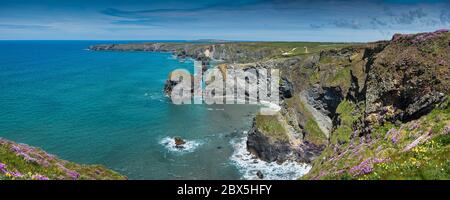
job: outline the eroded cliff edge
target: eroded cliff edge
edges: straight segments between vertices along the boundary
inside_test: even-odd
[[[288,159],[312,164],[312,170],[302,178],[309,179],[405,179],[449,179],[450,170],[448,135],[450,129],[448,100],[449,96],[450,35],[449,30],[440,30],[436,32],[404,35],[396,34],[391,40],[365,44],[345,45],[341,48],[324,48],[319,51],[302,54],[285,55],[276,48],[258,45],[257,48],[248,48],[248,44],[215,44],[189,45],[171,44],[163,47],[159,44],[145,44],[158,47],[108,45],[95,47],[91,50],[127,50],[170,51],[179,56],[189,56],[199,60],[220,59],[226,63],[216,67],[221,69],[234,68],[248,69],[253,68],[276,68],[281,70],[280,92],[281,100],[281,109],[275,116],[256,115],[247,138],[247,149],[262,160],[281,163]]]
[[[283,162],[284,159],[295,159],[302,162],[312,162],[313,168],[304,178],[319,179],[362,178],[379,179],[422,179],[449,178],[449,158],[448,133],[450,128],[448,103],[449,91],[450,34],[446,29],[431,33],[424,33],[412,35],[395,35],[391,41],[378,42],[328,51],[324,51],[319,54],[296,60],[286,59],[279,64],[268,64],[280,69],[284,80],[292,86],[293,94],[290,98],[285,97],[282,102],[282,109],[279,116],[269,118],[256,115],[253,127],[248,136],[247,149],[264,160]],[[279,132],[284,132],[285,137],[281,137]]]

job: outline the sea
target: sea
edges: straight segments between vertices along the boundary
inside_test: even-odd
[[[180,68],[193,71],[195,65],[191,59],[179,60],[170,53],[148,52],[89,51],[88,46],[96,44],[125,43],[137,41],[0,41],[0,137],[38,147],[63,159],[82,164],[101,164],[126,176],[130,179],[257,179],[256,172],[261,171],[266,179],[296,179],[308,171],[310,166],[287,161],[283,164],[269,163],[257,159],[246,150],[246,133],[250,129],[253,117],[258,110],[258,105],[174,105],[163,93],[164,84],[170,72]],[[186,142],[184,148],[175,148],[173,137],[182,137]]]

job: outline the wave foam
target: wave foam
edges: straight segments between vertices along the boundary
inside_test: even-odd
[[[166,97],[161,93],[146,93],[143,95],[147,98],[148,98],[153,101],[158,101],[162,102],[166,100],[165,99]]]
[[[246,137],[235,140],[231,141],[234,148],[234,152],[230,158],[232,162],[238,169],[242,175],[242,179],[259,179],[256,174],[260,170],[264,176],[264,179],[269,180],[293,180],[297,179],[307,173],[311,168],[311,166],[307,164],[304,164],[293,161],[286,161],[282,164],[278,164],[275,162],[266,162],[256,158],[249,152],[247,151],[246,144],[247,140]]]
[[[166,148],[166,149],[172,152],[185,153],[190,153],[203,144],[203,142],[202,141],[192,140],[184,140],[186,143],[182,146],[185,148],[177,148],[173,137],[165,137],[158,143],[162,145]]]

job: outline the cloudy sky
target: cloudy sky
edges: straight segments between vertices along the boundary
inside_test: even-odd
[[[445,28],[450,28],[450,0],[430,0],[426,1],[412,0],[408,1],[396,0],[384,0],[362,1],[346,0],[342,1],[332,0],[228,0],[224,1],[214,0],[209,1],[181,0],[130,0],[126,1],[112,0],[79,0],[75,1],[49,0],[0,0],[0,39],[7,40],[25,39],[104,40],[180,40],[203,39],[248,40],[303,41],[371,41],[385,39],[390,39],[393,33],[409,33],[429,31]]]

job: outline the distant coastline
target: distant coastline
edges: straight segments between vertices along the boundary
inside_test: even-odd
[[[448,65],[444,54],[450,50],[446,42],[450,41],[450,32],[445,29],[429,33],[409,34],[397,34],[389,41],[382,41],[364,44],[345,44],[323,45],[319,43],[245,43],[179,44],[159,43],[121,44],[90,46],[92,50],[101,51],[105,50],[122,51],[156,51],[171,52],[179,58],[191,57],[205,64],[214,59],[221,59],[224,63],[217,68],[276,68],[282,71],[281,97],[283,103],[279,114],[273,117],[256,116],[247,137],[246,147],[248,151],[263,161],[282,163],[293,160],[303,163],[312,163],[311,172],[307,174],[306,179],[355,178],[389,179],[393,178],[389,171],[376,168],[380,162],[388,165],[398,162],[397,153],[379,156],[379,151],[388,146],[383,139],[372,134],[388,135],[393,130],[402,130],[404,126],[419,123],[435,132],[411,138],[400,137],[398,133],[391,139],[395,145],[400,139],[405,147],[397,146],[394,152],[407,152],[420,143],[432,142],[446,136],[450,128],[448,119],[439,120],[437,127],[429,123],[428,119],[448,113],[448,80],[443,77],[449,76]],[[397,77],[406,77],[413,83],[413,90],[426,95],[417,97],[402,85],[398,85]],[[375,158],[360,156],[355,157],[352,152],[375,151]],[[434,82],[430,79],[437,79],[438,85],[428,85],[414,84],[417,80]],[[410,62],[416,63],[414,70],[392,71],[393,68],[407,69]],[[363,150],[362,147],[373,143],[380,145],[375,149]],[[418,75],[413,71],[417,69],[427,71],[427,75]],[[370,174],[376,170],[381,173],[387,177],[377,177]],[[335,162],[341,163],[341,167],[337,169],[329,165]],[[389,101],[385,95],[397,92],[401,90],[400,95],[389,96]],[[387,79],[386,73],[391,73],[397,78]],[[430,59],[429,64],[436,67],[427,67],[423,63]],[[411,134],[420,134],[416,129],[410,129]],[[354,158],[354,161],[346,162],[343,158]],[[396,85],[387,88],[379,83],[383,84]],[[405,47],[408,53],[400,53]],[[327,159],[324,164],[318,158]],[[169,83],[172,88],[177,83]],[[336,155],[343,151],[346,155]],[[369,171],[363,169],[367,165]],[[393,127],[389,132],[387,127]],[[418,102],[411,99],[420,99]]]

